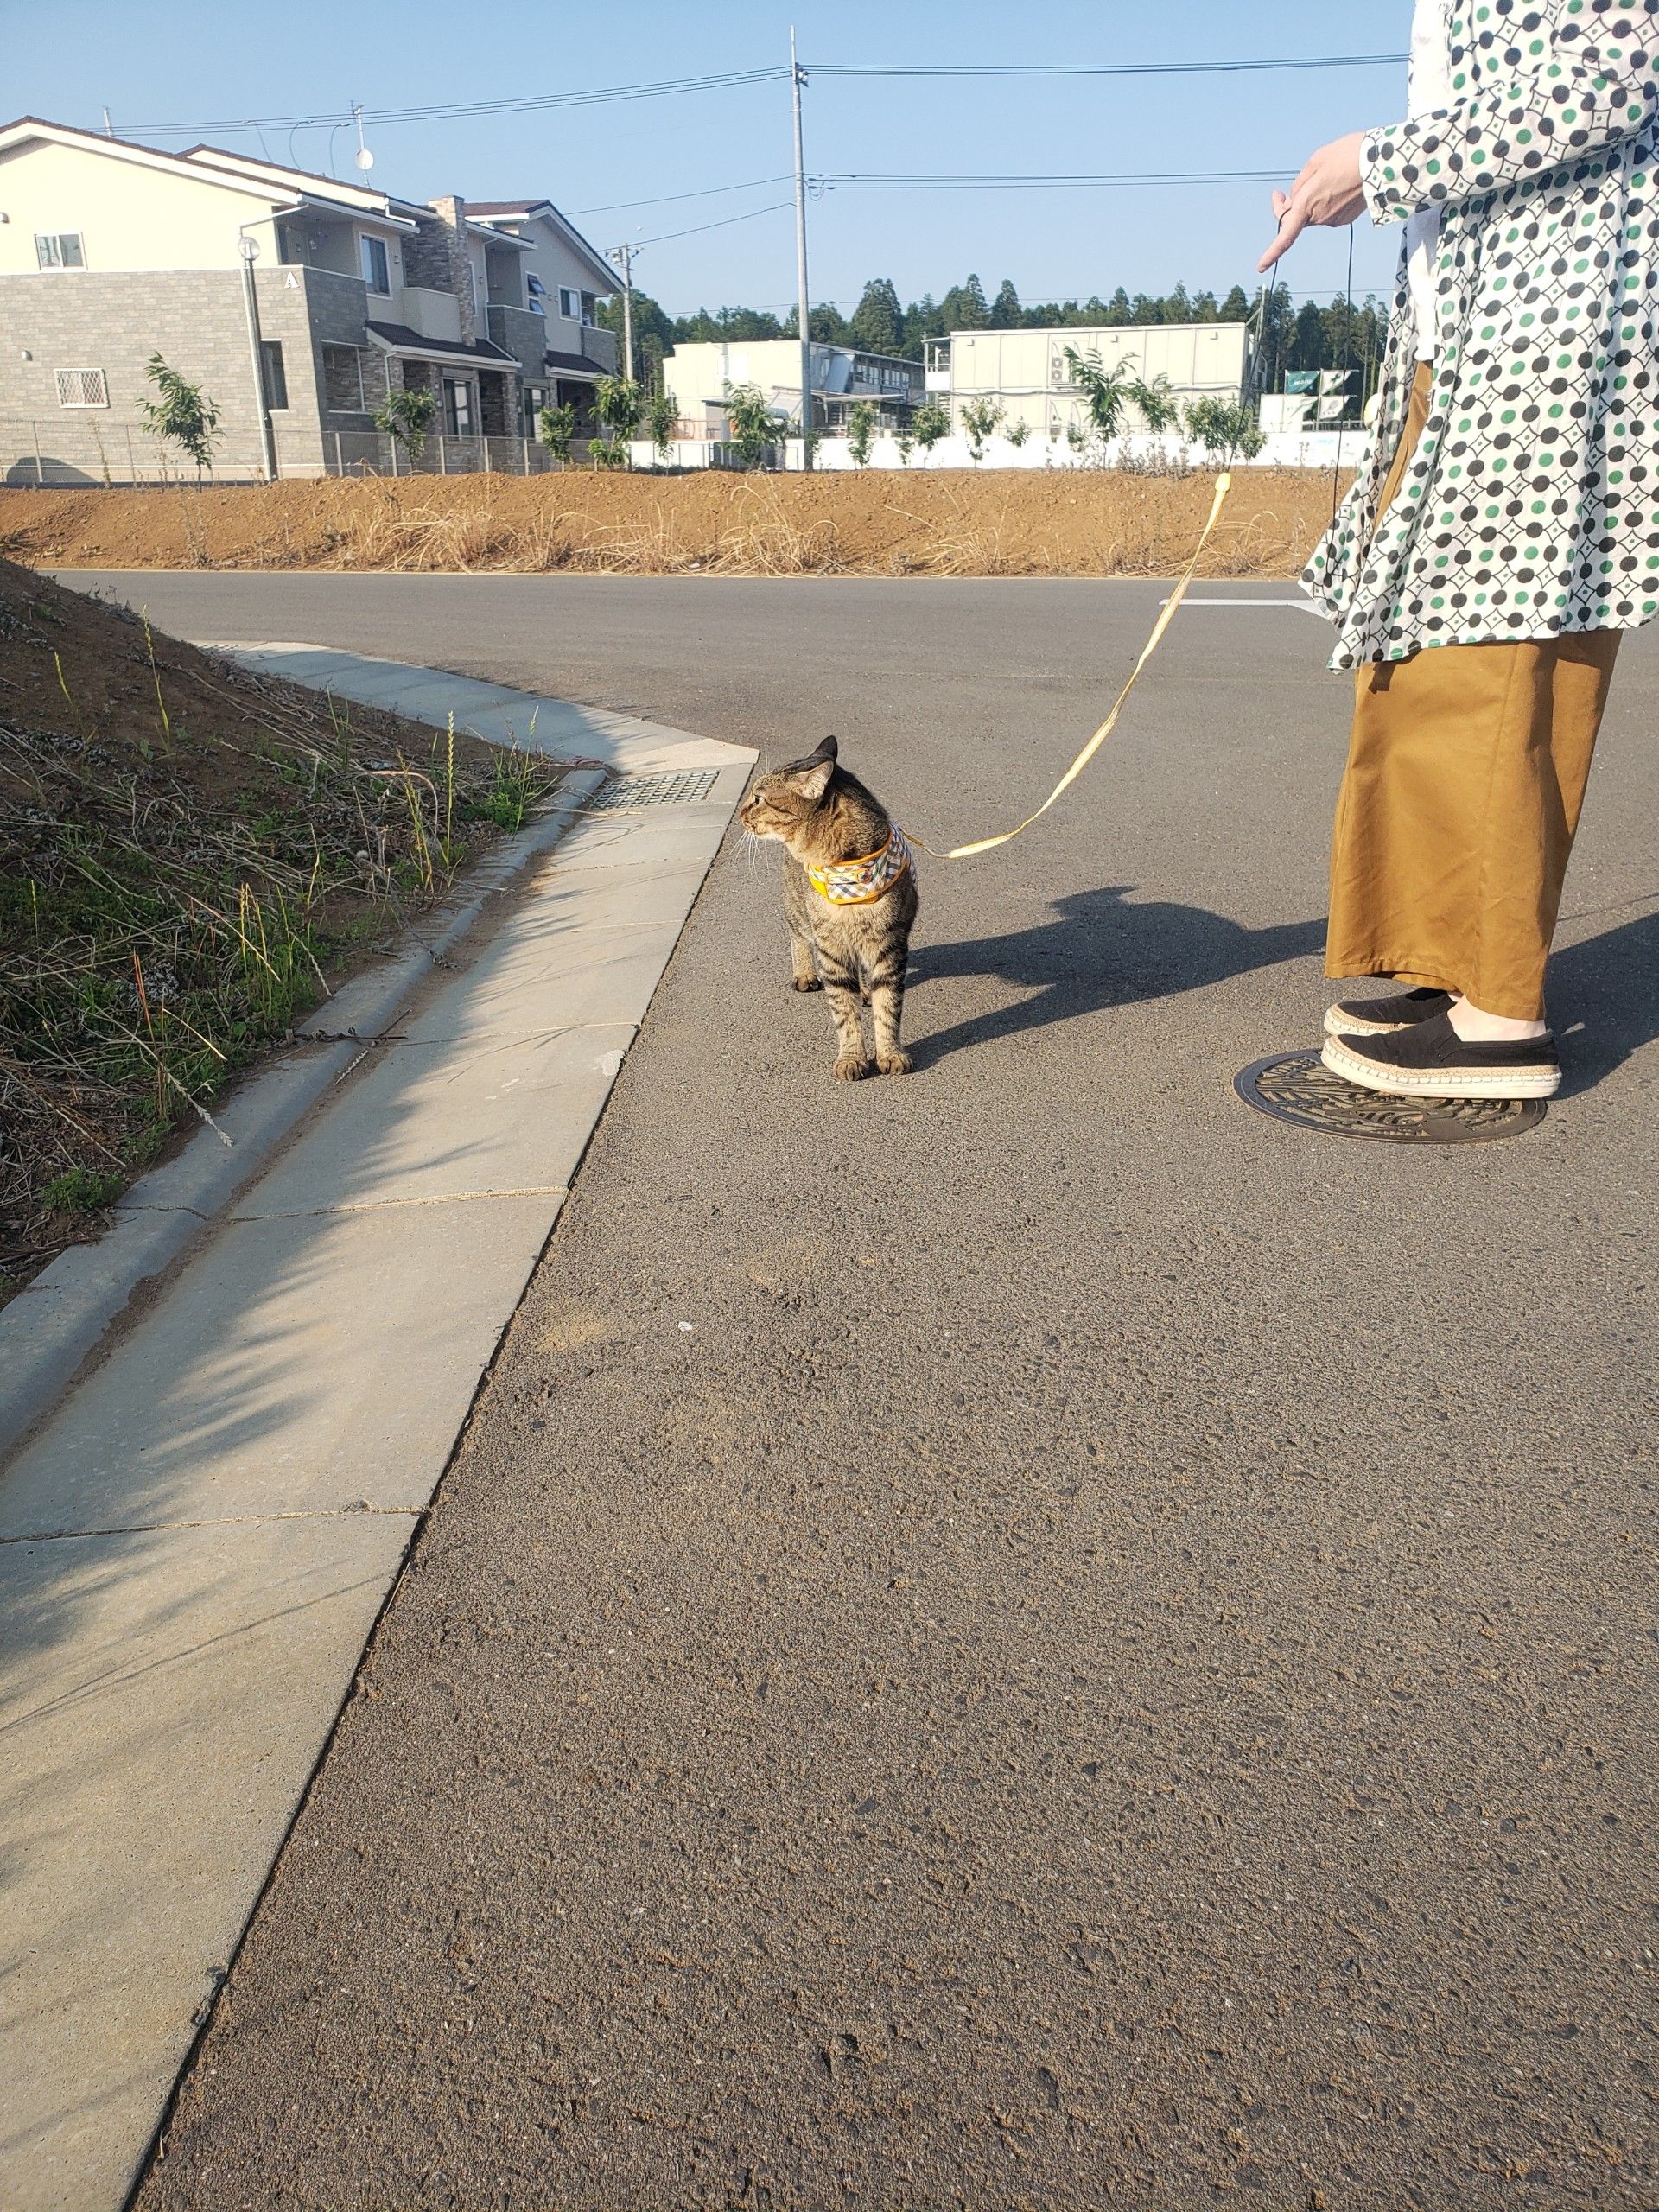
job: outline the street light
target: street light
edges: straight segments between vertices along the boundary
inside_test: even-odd
[[[242,266],[245,309],[249,339],[256,408],[265,481],[276,481],[277,474],[274,430],[269,410],[254,268],[260,250],[257,241],[247,234],[251,224],[238,226],[238,248]]]

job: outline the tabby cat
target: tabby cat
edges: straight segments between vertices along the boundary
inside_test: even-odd
[[[740,818],[751,835],[785,845],[785,911],[791,939],[794,988],[798,991],[825,990],[838,1039],[835,1077],[852,1082],[868,1075],[860,1000],[872,1007],[876,1067],[884,1074],[908,1073],[913,1064],[899,1043],[910,934],[919,905],[913,855],[880,800],[838,763],[837,741],[831,735],[812,754],[761,778],[740,810]]]

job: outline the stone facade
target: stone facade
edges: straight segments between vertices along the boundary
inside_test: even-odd
[[[445,257],[445,272],[442,283],[435,288],[451,292],[459,303],[461,341],[468,345],[477,342],[477,309],[470,257],[466,241],[464,199],[454,194],[439,198],[431,203],[438,220]]]
[[[404,237],[400,248],[405,286],[448,292],[452,283],[453,225],[435,214],[416,216],[416,234]]]

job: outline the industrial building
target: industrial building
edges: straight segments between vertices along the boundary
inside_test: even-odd
[[[1053,442],[1089,426],[1086,403],[1067,355],[1070,349],[1109,370],[1123,365],[1149,385],[1162,378],[1182,406],[1205,397],[1241,403],[1253,396],[1254,330],[1246,323],[960,331],[926,343],[925,389],[949,404],[954,429],[961,430],[963,405],[986,402],[1001,404],[1001,431],[1023,424],[1031,438]]]

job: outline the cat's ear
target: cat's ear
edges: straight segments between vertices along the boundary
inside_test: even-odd
[[[815,804],[822,801],[835,772],[836,761],[833,754],[817,759],[792,779],[796,787],[808,800]]]
[[[835,735],[828,735],[812,756],[815,760],[825,759],[833,763],[838,760],[838,741]]]

